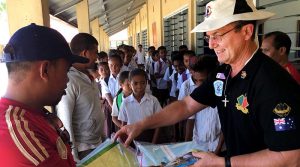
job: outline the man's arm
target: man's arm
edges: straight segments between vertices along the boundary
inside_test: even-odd
[[[192,115],[206,107],[205,105],[199,103],[193,99],[189,96],[188,96],[182,100],[173,103],[169,105],[164,108],[159,112],[136,123],[135,124],[122,127],[116,134],[116,138],[122,136],[127,135],[128,137],[125,142],[125,145],[129,145],[134,138],[138,136],[141,132],[147,129],[153,129],[159,127],[168,126],[187,118]]]
[[[232,167],[254,167],[252,166],[259,167],[299,167],[300,165],[300,149],[287,151],[283,151],[277,152],[266,149],[265,150],[259,151],[254,153],[236,156],[230,158],[231,164]],[[216,155],[212,153],[200,152],[198,153],[193,153],[193,155],[201,159],[196,163],[192,166],[194,167],[219,166],[225,166],[225,162],[224,158],[216,156]]]

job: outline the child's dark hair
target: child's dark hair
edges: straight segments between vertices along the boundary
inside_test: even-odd
[[[78,34],[74,36],[70,43],[70,47],[73,54],[79,55],[83,50],[89,50],[93,48],[98,45],[98,40],[97,42],[96,38],[91,35],[87,33],[78,33]]]
[[[131,81],[134,76],[143,76],[147,82],[148,78],[148,76],[146,72],[144,70],[136,68],[137,69],[132,70],[129,74],[129,81]]]
[[[109,56],[108,55],[106,52],[102,51],[97,54],[99,59],[103,59]]]
[[[188,51],[184,51],[183,54],[184,55],[188,55],[190,57],[196,56],[196,53],[192,50],[186,50]]]
[[[172,51],[171,55],[171,59],[173,63],[175,61],[179,61],[183,62],[183,54],[182,56],[181,52],[177,51]]]
[[[165,46],[161,46],[160,47],[159,46],[157,50],[159,51],[162,50],[168,51],[167,50]]]
[[[129,78],[129,71],[124,71],[122,72],[121,72],[118,79],[119,83],[123,84],[125,81],[125,80]]]
[[[158,53],[158,50],[155,50],[153,51],[151,56],[154,57],[157,55],[158,55],[159,51]]]
[[[119,78],[118,80],[120,84],[123,84],[127,78],[128,80],[129,78],[129,71],[124,71],[120,73]],[[121,86],[117,93],[117,97],[120,93],[122,93],[123,90]]]
[[[195,72],[207,72],[207,74],[209,74],[213,71],[215,70],[218,65],[217,57],[215,56],[211,56],[205,55],[201,57],[200,57],[196,64],[191,65],[191,70],[193,70]]]
[[[155,50],[155,47],[154,46],[150,46],[149,48],[148,46],[148,51],[153,50]]]
[[[113,59],[118,60],[119,61],[121,66],[122,66],[123,62],[121,56],[120,57],[119,53],[115,52],[112,54],[110,53],[108,57],[108,61],[112,60]]]
[[[97,66],[99,70],[100,67],[106,67],[104,66],[108,67],[108,63],[106,62],[99,62]]]

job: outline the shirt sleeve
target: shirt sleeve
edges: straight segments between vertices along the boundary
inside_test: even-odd
[[[185,96],[186,97],[187,96],[186,92],[186,88],[187,84],[184,82],[181,86],[179,90],[178,100],[183,100]]]
[[[124,122],[128,122],[127,114],[126,110],[126,106],[124,102],[126,101],[123,101],[121,105],[118,117],[118,120],[120,120]]]
[[[203,83],[192,92],[190,96],[196,101],[199,103],[213,107],[217,106],[216,105],[216,97],[214,91],[213,85],[214,79],[215,74],[211,74]]]
[[[111,116],[114,116],[118,117],[119,113],[119,111],[117,105],[117,99],[116,101],[117,97],[118,96],[116,96],[113,101],[112,110]]]
[[[154,67],[154,74],[157,73],[159,73],[159,61],[161,60],[159,60],[155,62]]]
[[[257,117],[261,128],[264,134],[264,139],[266,144],[270,150],[275,151],[280,151],[298,149],[300,148],[300,110],[300,88],[296,83],[294,84],[284,85],[288,82],[282,82],[286,79],[282,77],[282,80],[277,80],[275,85],[273,81],[261,81],[263,86],[253,94],[255,101],[251,102],[255,104],[254,113]],[[276,73],[276,75],[282,76],[280,73]],[[270,75],[275,75],[275,74],[268,74]]]
[[[172,78],[171,77],[169,73],[170,72],[168,68],[165,73],[163,78],[164,80],[168,81]]]
[[[160,112],[162,108],[159,102],[156,97],[152,96],[153,98],[154,104],[153,102],[154,106],[154,113],[159,112]]]
[[[106,96],[105,95],[105,94],[110,93],[111,95],[111,93],[108,86],[104,80],[105,79],[101,80],[101,87],[102,97]]]

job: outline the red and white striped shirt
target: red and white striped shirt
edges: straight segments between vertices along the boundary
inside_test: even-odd
[[[48,167],[60,166],[67,167],[76,166],[72,156],[70,146],[62,141],[57,132],[47,121],[44,116],[44,111],[37,111],[15,101],[4,98],[0,98],[0,158],[1,156],[0,166],[7,167],[27,167],[31,166]]]

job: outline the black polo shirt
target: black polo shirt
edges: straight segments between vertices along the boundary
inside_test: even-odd
[[[214,107],[217,106],[229,157],[230,156],[240,155],[254,152],[268,148],[273,151],[282,151],[296,149],[300,148],[300,88],[286,70],[268,57],[258,51],[252,58],[236,76],[231,78],[229,74],[231,70],[230,66],[225,64],[220,66],[216,72],[209,76],[207,80],[191,94],[192,98],[200,103]],[[226,108],[225,105],[225,95],[226,97]]]

